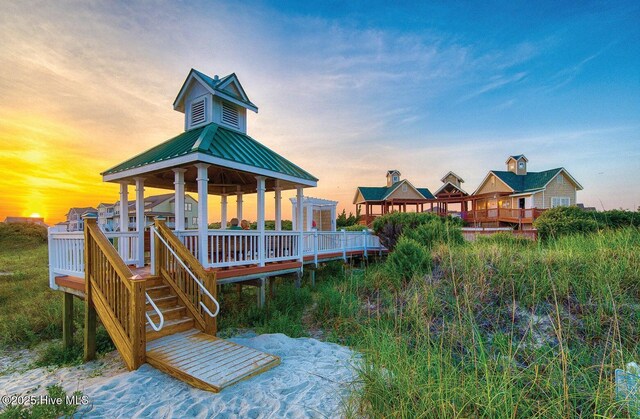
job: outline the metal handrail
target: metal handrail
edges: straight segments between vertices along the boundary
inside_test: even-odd
[[[156,326],[154,322],[151,319],[149,315],[145,309],[145,316],[149,323],[152,328],[157,332],[161,330],[164,324],[164,317],[162,313],[148,294],[148,293],[145,292],[146,299],[151,305],[154,310],[158,315],[160,320],[159,325],[160,326]]]
[[[202,301],[198,302],[205,312],[211,317],[215,317],[218,315],[220,308],[219,303],[197,278],[181,259],[169,245],[160,234],[158,234],[155,228],[152,225],[150,228],[151,233],[158,237],[163,243],[169,251],[173,254],[176,259],[190,275],[199,287],[201,291],[209,297],[213,302],[216,306],[215,314],[211,312]]]

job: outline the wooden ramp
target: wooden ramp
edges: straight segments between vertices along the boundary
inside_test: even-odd
[[[149,364],[191,385],[209,391],[218,392],[226,387],[270,369],[280,364],[280,357],[268,354],[203,333],[195,329],[185,331],[176,333],[149,342],[146,347],[146,359]]]

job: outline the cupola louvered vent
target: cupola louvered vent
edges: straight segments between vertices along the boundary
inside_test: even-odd
[[[222,105],[222,122],[231,126],[238,128],[239,126],[239,116],[238,112],[236,108],[228,104],[223,102]]]
[[[196,101],[191,104],[191,121],[190,125],[192,126],[200,124],[206,121],[206,101],[203,97],[203,99]]]

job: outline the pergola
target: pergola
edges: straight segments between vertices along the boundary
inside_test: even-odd
[[[219,196],[221,207],[221,229],[226,229],[228,224],[228,197],[236,195],[236,216],[240,221],[243,217],[243,195],[257,193],[257,230],[264,233],[265,209],[265,193],[273,190],[275,197],[275,229],[281,230],[282,199],[281,194],[283,190],[296,190],[298,202],[304,199],[303,188],[317,186],[318,179],[247,135],[237,131],[225,128],[215,123],[187,131],[102,173],[103,181],[120,183],[120,214],[127,214],[129,185],[135,185],[136,224],[138,255],[144,255],[144,187],[175,190],[175,232],[184,231],[185,192],[198,192],[198,225],[199,259],[203,264],[207,261],[208,213],[208,195]],[[120,232],[128,231],[128,217],[120,217]],[[302,207],[298,207],[297,218],[302,219]],[[142,257],[138,265],[143,264]]]

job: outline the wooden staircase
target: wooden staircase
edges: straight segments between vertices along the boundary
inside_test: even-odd
[[[164,327],[159,331],[155,331],[147,319],[146,326],[146,341],[149,342],[162,337],[195,328],[195,323],[193,317],[189,316],[186,306],[180,301],[177,295],[165,281],[159,277],[154,277],[151,279],[147,279],[147,284],[146,292],[160,310],[164,319]],[[160,320],[159,316],[148,300],[145,307],[146,312],[154,323],[158,324]]]
[[[278,365],[280,358],[215,337],[217,326],[215,318],[219,311],[219,305],[216,299],[216,273],[207,272],[172,232],[161,222],[155,223],[155,276],[144,278],[134,276],[93,220],[87,220],[85,228],[85,361],[95,357],[95,339],[96,317],[99,316],[130,371],[135,369],[145,362],[181,380],[203,389],[216,392],[228,386]]]

